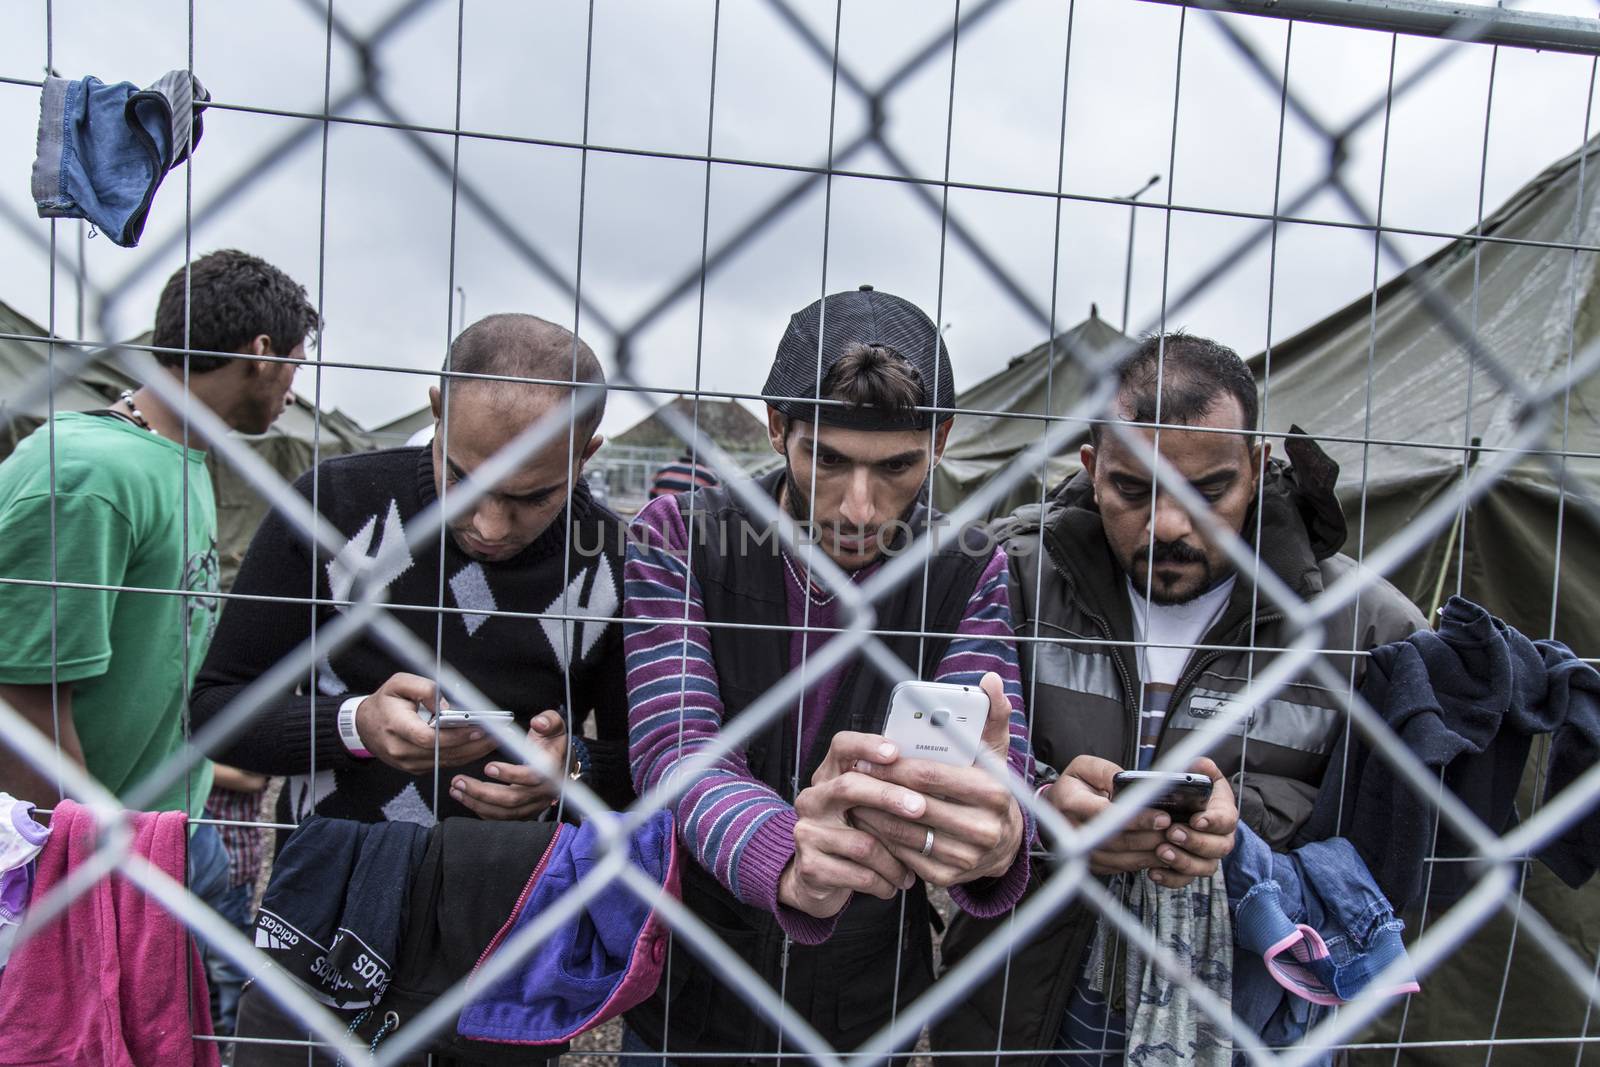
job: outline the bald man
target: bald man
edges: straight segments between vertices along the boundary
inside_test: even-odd
[[[262,523],[244,559],[233,592],[251,599],[230,599],[195,686],[191,706],[196,728],[223,712],[239,693],[344,610],[360,592],[357,576],[385,584],[392,615],[500,709],[510,710],[533,742],[619,808],[630,800],[622,642],[617,620],[625,524],[591,499],[580,472],[603,441],[596,433],[604,407],[605,377],[590,346],[559,325],[530,315],[490,315],[466,329],[453,343],[439,384],[428,391],[436,425],[432,444],[330,459],[295,483],[339,532],[342,546],[331,556],[275,511]],[[309,813],[365,821],[408,821],[427,825],[451,815],[513,820],[538,816],[552,804],[559,790],[473,725],[435,729],[426,719],[440,704],[433,682],[366,635],[317,661],[313,681],[276,694],[239,735],[211,755],[249,771],[290,776],[279,802],[279,821],[297,822]],[[544,416],[558,420],[556,436],[495,482],[439,536],[408,548],[406,533],[441,498],[460,491],[493,456]],[[581,737],[592,715],[596,737]]]

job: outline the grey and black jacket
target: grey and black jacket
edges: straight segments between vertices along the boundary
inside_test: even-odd
[[[1138,743],[1138,662],[1125,578],[1107,543],[1089,479],[1081,474],[1057,490],[1044,507],[1024,508],[1004,522],[1013,615],[1037,761],[1059,770],[1081,753],[1100,757],[1134,767]],[[1259,705],[1210,754],[1233,782],[1243,819],[1273,848],[1282,849],[1311,812],[1328,758],[1345,725],[1342,697],[1360,688],[1366,657],[1325,653],[1347,684],[1335,691],[1305,672]],[[976,1051],[1012,1050],[1008,1060],[1045,1058],[1032,1051],[1055,1048],[1066,1004],[1095,926],[1095,913],[1075,902],[1013,948],[1009,970],[998,969],[933,1030],[936,1051]],[[1293,465],[1270,461],[1261,498],[1244,523],[1245,541],[1260,545],[1260,561],[1301,598],[1314,598],[1358,565],[1340,552],[1347,530],[1332,489],[1338,469],[1311,440],[1293,435],[1285,443]],[[1158,756],[1229,705],[1294,639],[1280,611],[1242,574],[1226,607],[1180,675],[1157,748]],[[1380,579],[1327,619],[1321,648],[1362,651],[1406,636],[1427,625],[1420,611],[1393,586]],[[956,967],[990,931],[1007,922],[958,916],[942,944],[943,969]],[[1035,878],[1048,876],[1047,865],[1035,863]]]

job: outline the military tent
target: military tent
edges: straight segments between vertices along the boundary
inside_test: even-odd
[[[701,432],[732,454],[763,454],[771,450],[765,423],[737,401],[706,398],[679,397],[662,406],[671,408],[686,421],[697,424]],[[619,448],[650,449],[676,454],[687,450],[687,444],[664,420],[658,410],[611,439],[610,444]]]
[[[1523,455],[1475,505],[1433,537],[1392,578],[1425,611],[1457,589],[1535,638],[1553,633],[1584,657],[1600,657],[1600,524],[1587,508],[1600,488],[1600,378],[1569,381],[1570,359],[1600,335],[1600,265],[1593,251],[1574,252],[1551,245],[1600,246],[1600,192],[1594,170],[1599,139],[1545,170],[1484,221],[1480,233],[1497,241],[1456,240],[1378,289],[1252,360],[1264,391],[1263,424],[1279,431],[1296,422],[1318,437],[1341,465],[1340,490],[1353,535],[1346,551],[1376,547],[1411,524],[1428,503],[1460,484],[1464,467],[1485,462],[1511,445],[1520,414],[1515,395],[1470,356],[1424,302],[1425,286],[1474,331],[1483,348],[1530,390],[1558,389],[1552,420],[1536,448],[1559,454],[1554,472],[1538,455]],[[1448,1041],[1572,1036],[1585,1031],[1588,1003],[1505,914],[1498,914],[1423,985],[1404,1018],[1405,1041]],[[1537,862],[1528,868],[1524,897],[1558,928],[1580,957],[1593,959],[1600,924],[1600,889],[1593,883],[1573,893]],[[1557,1054],[1572,1062],[1571,1047],[1509,1044],[1495,1049],[1495,1064],[1540,1064]],[[1407,1048],[1406,1063],[1454,1064],[1461,1049]],[[1392,1042],[1400,1033],[1402,1011],[1397,1007],[1367,1039]],[[1532,808],[1538,747],[1518,801],[1524,814]],[[1370,1054],[1371,1062],[1389,1064],[1395,1054],[1391,1048]]]
[[[1463,348],[1424,303],[1425,286],[1476,332],[1481,344],[1529,389],[1563,388],[1570,356],[1600,335],[1600,265],[1594,252],[1570,252],[1552,244],[1600,245],[1600,184],[1591,165],[1580,199],[1579,161],[1600,151],[1599,140],[1545,170],[1484,221],[1481,234],[1496,241],[1457,240],[1382,286],[1250,361],[1263,388],[1263,427],[1279,433],[1296,423],[1320,440],[1341,466],[1340,491],[1352,527],[1348,551],[1370,550],[1410,524],[1428,503],[1460,483],[1464,467],[1509,447],[1518,423],[1516,398]],[[1539,455],[1526,455],[1453,527],[1441,531],[1394,575],[1395,582],[1426,609],[1458,587],[1536,637],[1554,633],[1584,655],[1600,657],[1600,526],[1579,503],[1595,501],[1600,484],[1600,378],[1591,377],[1560,396],[1540,448],[1558,454],[1562,469],[1554,472]],[[1059,338],[1013,359],[1006,369],[959,395],[957,405],[1011,416],[958,416],[936,482],[936,501],[947,511],[1015,457],[1043,431],[1042,413],[1065,413],[1084,391],[1083,373],[1066,354],[1069,343],[1098,356],[1125,339],[1094,314]],[[1051,485],[1077,469],[1076,437],[1050,465]],[[1037,499],[1038,482],[1029,478],[1006,505]]]
[[[699,430],[724,450],[748,473],[755,474],[771,467],[778,459],[770,444],[765,423],[737,401],[708,398],[677,397],[606,442],[588,468],[592,486],[597,475],[602,478],[609,505],[625,514],[643,504],[652,478],[663,467],[689,451],[689,445],[661,418],[660,411],[669,406],[687,422],[698,423]]]
[[[425,406],[374,428],[368,432],[376,447],[385,448],[402,446],[418,442],[418,435],[428,430],[428,436],[423,440],[430,439],[435,420],[430,406]]]
[[[293,404],[264,435],[235,435],[287,480],[292,481],[320,459],[373,449],[375,445],[364,429],[338,409],[317,411],[311,402],[296,393]],[[230,585],[252,536],[268,509],[267,501],[231,466],[213,450],[208,458],[215,485],[218,504],[219,556],[223,585]]]
[[[52,397],[42,394],[25,407],[20,406],[22,389],[44,378],[51,360],[50,346],[41,342],[6,338],[0,339],[0,458],[8,455],[18,442],[47,419]],[[72,378],[58,372],[53,395],[54,410],[85,410],[104,407],[116,399],[121,390],[138,387],[136,383],[118,368],[96,360]],[[0,303],[0,334],[30,337],[48,337],[46,330],[4,303]],[[58,367],[70,361],[78,353],[75,348],[57,347],[53,356]]]
[[[1501,480],[1455,524],[1431,540],[1393,578],[1425,610],[1457,588],[1537,638],[1551,631],[1586,656],[1600,656],[1600,525],[1582,504],[1596,502],[1600,480],[1600,377],[1567,383],[1569,359],[1600,335],[1600,263],[1593,252],[1574,253],[1549,244],[1600,245],[1600,205],[1592,163],[1600,142],[1593,143],[1547,169],[1484,221],[1481,232],[1497,242],[1455,241],[1378,289],[1252,360],[1263,387],[1263,425],[1279,431],[1296,422],[1320,439],[1341,466],[1341,492],[1353,531],[1370,549],[1407,527],[1428,503],[1460,484],[1464,469],[1508,448],[1520,423],[1516,396],[1472,357],[1424,302],[1425,287],[1475,332],[1480,344],[1528,390],[1557,389],[1551,423],[1536,447],[1556,454],[1556,471],[1539,454],[1521,456]],[[1590,170],[1580,194],[1579,167],[1587,156]]]
[[[1089,318],[1056,337],[1013,359],[1002,370],[956,396],[957,409],[999,413],[994,415],[958,414],[955,418],[941,463],[934,475],[935,504],[948,513],[1046,432],[1045,415],[1060,417],[1072,410],[1084,393],[1088,376],[1077,359],[1099,361],[1114,353],[1129,340],[1099,317],[1097,308],[1091,306]],[[1002,515],[1021,505],[1041,499],[1041,473],[1037,466],[990,512]],[[1075,445],[1051,460],[1043,484],[1053,486],[1078,468]]]

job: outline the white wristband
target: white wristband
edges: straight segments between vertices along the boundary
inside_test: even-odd
[[[365,748],[356,727],[355,721],[357,708],[366,698],[365,695],[351,696],[342,703],[337,716],[337,724],[341,741],[352,756],[361,759],[372,759],[372,753]]]

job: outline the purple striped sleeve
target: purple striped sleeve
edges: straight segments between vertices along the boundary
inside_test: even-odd
[[[641,795],[664,779],[670,782],[677,764],[709,746],[718,735],[724,714],[699,586],[687,565],[689,540],[678,505],[670,496],[649,503],[634,520],[624,568],[625,605],[624,616],[626,669],[629,698],[629,752],[635,786]],[[800,943],[817,944],[832,934],[834,919],[819,920],[776,903],[779,878],[794,855],[795,811],[776,792],[752,776],[742,750],[723,755],[670,802],[680,838],[699,863],[740,901],[774,914],[787,933]]]
[[[1015,647],[1006,579],[1006,554],[998,548],[976,585],[956,634],[939,666],[936,681],[976,685],[986,672],[995,672],[1001,679],[1010,706],[1008,767],[1025,782],[1032,782],[1033,766],[1023,702],[1019,666]],[[963,910],[977,917],[992,917],[1010,910],[1021,898],[1030,874],[1028,847],[1035,833],[1033,816],[1024,810],[1024,827],[1018,853],[1011,867],[1001,876],[951,888],[951,899]]]

